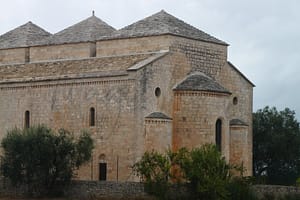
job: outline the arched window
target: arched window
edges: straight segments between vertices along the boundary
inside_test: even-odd
[[[95,126],[95,109],[96,108],[92,107],[90,109],[90,121],[89,119],[90,123],[90,126]]]
[[[25,119],[24,124],[25,128],[29,128],[30,126],[30,113],[27,109],[27,111],[25,111]]]
[[[216,121],[215,134],[215,138],[216,146],[219,151],[221,151],[222,137],[222,123],[221,119],[219,119]]]

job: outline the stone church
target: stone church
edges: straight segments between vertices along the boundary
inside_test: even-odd
[[[95,147],[92,160],[78,171],[78,178],[85,180],[133,181],[138,179],[132,174],[131,166],[140,159],[143,153],[148,150],[164,151],[168,149],[176,150],[181,147],[198,147],[206,143],[216,144],[228,162],[242,164],[246,170],[245,175],[252,175],[252,114],[253,84],[231,63],[227,59],[228,44],[192,26],[162,10],[159,12],[118,30],[115,29],[94,15],[55,34],[51,34],[33,23],[29,22],[0,36],[0,140],[8,130],[17,127],[21,128],[39,124],[44,124],[54,129],[64,128],[77,134],[84,129],[90,130],[95,142]]]

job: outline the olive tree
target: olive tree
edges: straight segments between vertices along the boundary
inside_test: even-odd
[[[62,184],[67,184],[75,175],[75,170],[77,169],[83,164],[90,160],[93,147],[93,141],[90,135],[86,132],[82,132],[80,136],[76,139],[69,131],[62,129],[55,133],[53,130],[42,125],[23,129],[15,129],[8,131],[7,135],[3,138],[1,143],[3,151],[1,166],[1,171],[3,176],[8,178],[14,186],[23,185],[28,185],[28,192],[40,193],[49,191],[59,182]]]

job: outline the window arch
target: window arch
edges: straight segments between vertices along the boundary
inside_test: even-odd
[[[92,107],[90,109],[90,114],[89,125],[91,126],[95,126],[95,109],[96,108]]]
[[[222,139],[222,121],[223,120],[219,119],[216,121],[215,130],[215,138],[216,146],[219,151],[221,151]]]
[[[30,111],[26,110],[28,111],[25,111],[25,117],[24,124],[25,128],[29,128],[30,126]]]

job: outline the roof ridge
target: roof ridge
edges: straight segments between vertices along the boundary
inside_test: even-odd
[[[82,24],[90,20],[91,19],[96,19],[104,25],[109,26],[113,28],[115,28],[111,26],[99,18],[94,15],[93,15],[89,17],[74,24],[69,26],[64,29],[60,31],[55,33],[54,35],[58,34],[65,31],[66,30],[70,29],[71,28]]]
[[[108,35],[112,32],[116,30],[116,29],[94,15],[91,16],[64,29],[56,33],[48,40],[48,44],[58,44],[73,43],[84,42],[95,41],[99,38],[103,36]]]
[[[164,10],[158,12],[135,22],[120,29],[116,31],[109,36],[103,37],[100,39],[114,39],[125,38],[140,37],[160,35],[168,34],[175,35],[188,38],[193,39],[224,45],[228,45],[228,44],[208,34],[201,30],[200,30],[186,22],[170,14]]]
[[[51,33],[45,30],[39,26],[30,21],[28,21],[28,22],[17,27],[1,35],[0,36],[0,49],[14,48],[23,47],[28,47],[28,46],[40,44],[42,40],[52,35]]]

